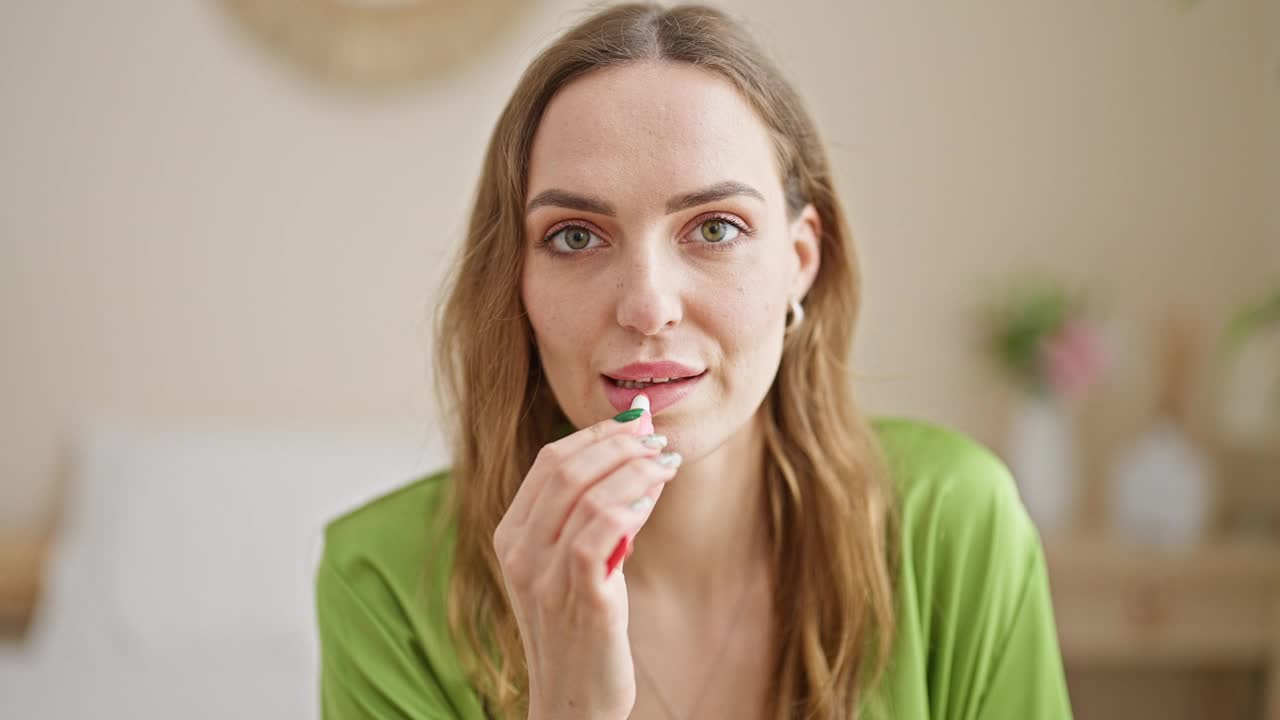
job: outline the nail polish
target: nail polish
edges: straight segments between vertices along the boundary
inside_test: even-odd
[[[652,434],[641,438],[641,443],[647,447],[655,449],[660,449],[666,447],[668,443],[666,436],[658,434]]]
[[[634,421],[639,418],[644,414],[644,410],[641,408],[633,408],[620,413],[613,418],[616,421],[622,423]]]
[[[678,467],[682,461],[682,456],[676,452],[664,452],[654,458],[654,461],[665,467]]]
[[[628,504],[628,508],[633,511],[638,513],[646,511],[655,504],[653,499],[649,495],[645,495]]]

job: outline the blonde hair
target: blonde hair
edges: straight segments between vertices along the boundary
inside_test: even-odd
[[[539,55],[527,69],[496,124],[485,158],[464,247],[445,288],[447,294],[436,326],[437,378],[447,417],[456,418],[450,505],[458,532],[448,599],[450,627],[469,677],[492,714],[520,718],[527,709],[527,668],[518,627],[506,597],[492,536],[540,448],[550,440],[563,415],[542,376],[530,326],[522,306],[523,220],[530,149],[541,115],[557,91],[576,78],[599,68],[643,61],[690,63],[726,78],[751,103],[773,138],[790,216],[812,203],[822,221],[821,264],[805,302],[807,319],[786,336],[778,374],[762,406],[776,628],[767,716],[779,718],[853,718],[862,693],[877,683],[888,661],[893,633],[893,504],[884,463],[871,426],[854,404],[849,363],[860,289],[856,258],[824,149],[798,95],[737,23],[720,11],[694,4],[667,9],[646,2],[606,7],[572,28]]]

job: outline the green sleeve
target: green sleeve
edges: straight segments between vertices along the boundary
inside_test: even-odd
[[[903,418],[881,418],[875,422],[898,493],[897,612],[894,649],[881,685],[866,699],[869,719],[918,718],[925,720],[1065,720],[1072,717],[1058,646],[1042,547],[1007,466],[991,451],[968,436],[945,427]]]
[[[1071,718],[1071,712],[1051,610],[1046,570],[1041,552],[1037,548],[1032,563],[1027,569],[1026,583],[1000,652],[995,657],[987,694],[976,717],[989,718]]]
[[[975,443],[968,452],[955,454],[946,484],[939,489],[924,539],[925,564],[936,573],[930,599],[935,627],[928,665],[932,695],[938,700],[933,717],[951,720],[1054,720],[1072,717],[1051,605],[1046,565],[1039,537],[1019,498],[1016,486],[1004,463]]]
[[[362,571],[356,580],[343,576],[327,553],[319,567],[316,580],[316,596],[321,658],[320,696],[323,717],[327,720],[384,720],[407,718],[438,719],[456,716],[419,651],[408,621],[399,619],[394,594],[373,569]]]
[[[316,604],[321,655],[320,698],[324,717],[343,720],[385,718],[485,720],[484,706],[462,669],[447,623],[447,593],[456,529],[449,525],[439,532],[441,520],[447,519],[445,486],[447,470],[422,477],[327,524],[322,558],[316,573]]]

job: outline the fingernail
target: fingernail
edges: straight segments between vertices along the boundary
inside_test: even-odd
[[[644,512],[654,505],[654,501],[650,496],[645,495],[632,502],[628,506],[628,508],[636,512]]]
[[[621,423],[633,421],[637,419],[643,415],[644,411],[642,408],[634,408],[622,412],[615,416],[614,420]]]
[[[655,457],[654,461],[665,467],[676,467],[680,465],[682,461],[682,456],[676,452],[665,452]]]
[[[642,438],[641,441],[646,447],[658,449],[664,448],[668,443],[666,436],[658,434],[652,434]]]

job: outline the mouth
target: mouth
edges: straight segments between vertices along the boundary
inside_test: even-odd
[[[656,415],[686,398],[696,387],[707,374],[706,370],[689,375],[664,377],[618,378],[608,375],[601,375],[601,382],[606,396],[612,405],[620,412],[630,408],[635,396],[642,393],[649,397],[651,406],[650,411],[652,415]]]
[[[646,378],[634,380],[622,379],[615,378],[605,375],[604,377],[612,382],[620,388],[629,389],[642,389],[658,385],[664,385],[686,381],[699,377],[702,373],[697,375],[665,378]]]

